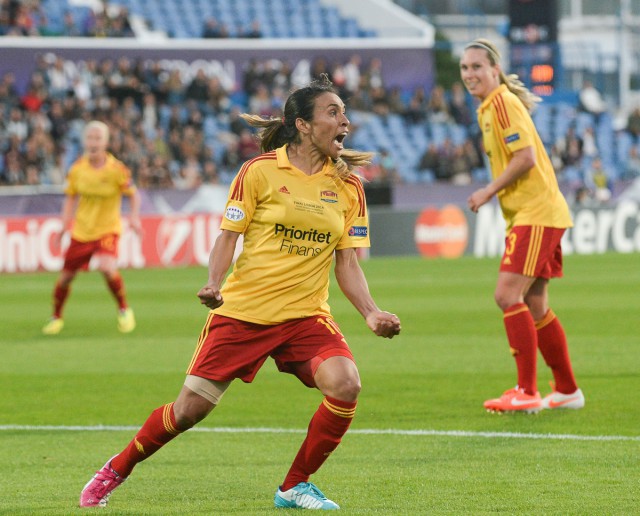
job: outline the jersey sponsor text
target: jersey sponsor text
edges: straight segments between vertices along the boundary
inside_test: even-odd
[[[294,226],[287,227],[283,224],[277,223],[275,225],[275,235],[277,236],[281,234],[286,238],[298,240],[304,240],[312,242],[323,243],[329,244],[331,241],[331,232],[319,232],[315,229],[306,230],[298,229]]]

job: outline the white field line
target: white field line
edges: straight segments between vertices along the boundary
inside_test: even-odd
[[[427,430],[371,429],[350,429],[348,434],[373,435],[424,436],[449,437],[478,438],[513,439],[563,440],[570,441],[633,441],[640,442],[640,436],[608,435],[549,434],[506,432],[472,431],[454,430]],[[111,432],[123,431],[134,432],[138,430],[138,426],[122,426],[100,425],[93,426],[39,425],[0,425],[0,431],[14,431],[35,432],[39,431],[82,432],[98,431]],[[276,434],[306,434],[306,429],[297,429],[258,427],[197,427],[190,430],[191,432],[212,433],[253,433]]]

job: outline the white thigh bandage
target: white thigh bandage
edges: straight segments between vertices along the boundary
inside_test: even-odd
[[[195,393],[210,401],[212,404],[217,405],[231,382],[230,381],[220,382],[192,375],[187,375],[184,384],[187,387]]]

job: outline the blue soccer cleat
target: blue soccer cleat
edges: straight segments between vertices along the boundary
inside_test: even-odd
[[[328,499],[313,483],[307,482],[301,482],[292,488],[283,492],[279,487],[274,498],[274,504],[276,508],[296,508],[320,510],[333,510],[340,509],[339,505]]]

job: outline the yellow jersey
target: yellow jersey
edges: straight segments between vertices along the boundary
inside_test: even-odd
[[[554,169],[529,113],[518,97],[508,90],[507,86],[502,84],[486,97],[477,110],[479,126],[482,132],[484,148],[489,158],[492,176],[496,178],[501,175],[515,152],[526,147],[533,147],[536,159],[534,167],[509,186],[500,191],[497,195],[508,229],[514,226],[531,225],[559,228],[567,228],[573,226],[567,203],[558,186]]]
[[[333,163],[328,158],[321,172],[308,176],[290,163],[285,146],[246,161],[231,184],[221,229],[243,233],[243,249],[221,290],[224,302],[214,313],[250,322],[269,325],[314,315],[330,315],[328,300],[329,277],[334,251],[346,248],[370,247],[368,217],[363,186],[359,178],[353,174],[344,180],[337,177]]]
[[[127,166],[112,155],[108,154],[105,164],[99,168],[93,167],[86,156],[82,156],[71,165],[66,182],[65,193],[70,196],[77,196],[79,200],[75,214],[71,237],[82,242],[97,240],[108,234],[121,234],[121,201],[123,195],[133,195],[136,189],[132,182],[130,171]]]

